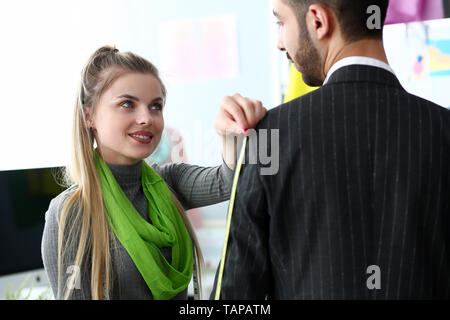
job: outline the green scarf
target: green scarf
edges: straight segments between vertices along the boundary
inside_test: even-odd
[[[152,224],[143,219],[126,196],[108,167],[95,149],[94,160],[100,181],[107,218],[112,229],[118,239],[130,256],[150,289],[155,300],[171,299],[179,293],[186,289],[191,279],[193,270],[193,249],[190,236],[177,208],[174,203],[167,185],[157,173],[143,161],[142,178],[142,186],[148,202],[148,211]],[[172,247],[172,263],[170,265],[159,249],[163,247]]]

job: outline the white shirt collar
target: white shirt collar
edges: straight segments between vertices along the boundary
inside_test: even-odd
[[[340,60],[333,65],[328,72],[325,80],[323,84],[324,85],[326,84],[333,73],[337,70],[343,67],[351,65],[365,65],[377,67],[384,69],[394,74],[395,74],[393,70],[389,65],[384,62],[380,60],[368,57],[358,56],[350,56],[352,57],[347,57]]]

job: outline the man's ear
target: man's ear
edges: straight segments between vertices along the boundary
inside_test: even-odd
[[[322,5],[318,4],[313,4],[309,6],[306,18],[307,23],[311,36],[313,36],[318,40],[323,40],[330,35],[333,30],[333,18],[332,13],[329,9]]]

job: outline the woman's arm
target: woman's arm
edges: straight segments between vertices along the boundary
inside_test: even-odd
[[[171,188],[186,210],[199,207],[210,205],[229,200],[234,174],[234,169],[237,156],[237,147],[238,139],[243,135],[247,135],[246,129],[255,127],[260,120],[264,117],[267,111],[262,105],[260,101],[245,98],[238,94],[230,97],[224,97],[221,102],[218,114],[216,118],[215,125],[216,130],[222,139],[223,161],[222,165],[214,167],[203,167],[181,163],[173,163],[160,166],[156,164],[152,165],[153,169],[158,172]]]
[[[166,182],[174,192],[176,196],[186,210],[194,208],[206,206],[229,200],[234,172],[223,161],[222,165],[214,167],[204,167],[182,163],[172,163],[163,165],[153,164],[152,167]]]
[[[49,208],[45,214],[45,223],[41,246],[41,250],[44,267],[48,277],[53,294],[55,299],[63,299],[62,295],[58,296],[58,241],[59,227],[58,218],[63,204],[71,190],[69,189],[59,195],[50,202]],[[61,274],[62,276],[61,285],[63,292],[65,289],[69,279],[70,278],[74,277],[75,281],[73,293],[69,299],[74,300],[89,299],[90,295],[87,276],[87,272],[85,272],[84,267],[78,268],[66,260]],[[65,252],[73,252],[75,248],[71,248]],[[67,259],[74,261],[75,258],[72,253],[73,259]]]
[[[43,263],[46,272],[51,286],[54,297],[57,299],[58,265],[58,224],[56,220],[55,200],[54,198],[51,202],[48,210],[45,214],[45,224],[41,246]]]

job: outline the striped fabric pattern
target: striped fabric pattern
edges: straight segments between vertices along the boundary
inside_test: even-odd
[[[280,170],[274,175],[260,175],[261,163],[244,165],[238,185],[221,292],[221,299],[437,299],[450,298],[450,111],[406,92],[392,73],[379,68],[360,65],[351,65],[337,70],[322,88],[269,111],[256,129],[275,129],[279,129]],[[379,266],[380,288],[368,288],[369,266]],[[246,158],[250,156],[247,147]]]

